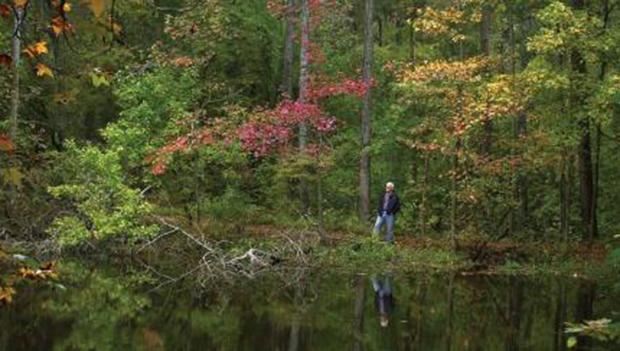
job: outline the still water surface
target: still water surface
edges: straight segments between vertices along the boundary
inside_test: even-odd
[[[373,350],[566,350],[564,322],[608,316],[615,304],[599,294],[595,283],[577,279],[541,277],[464,276],[459,274],[425,274],[405,275],[394,272],[356,274],[329,272],[298,272],[277,276],[267,275],[252,281],[243,280],[201,287],[189,281],[152,290],[154,286],[140,270],[86,267],[76,264],[63,264],[62,288],[52,284],[21,287],[13,304],[0,309],[0,350]],[[585,349],[605,349],[600,346],[587,344],[581,339],[579,344]]]

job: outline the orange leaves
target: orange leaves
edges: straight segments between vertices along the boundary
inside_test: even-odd
[[[55,16],[51,21],[51,22],[50,26],[53,33],[57,36],[58,36],[64,32],[72,32],[73,30],[73,25],[72,25],[62,17],[60,16]]]
[[[39,41],[39,42],[27,46],[23,51],[30,58],[34,58],[43,54],[48,53],[47,43],[44,41]],[[35,71],[37,76],[42,77],[44,76],[53,77],[53,73],[50,67],[42,63],[37,63],[35,67]]]
[[[11,140],[9,136],[5,134],[0,134],[0,151],[4,151],[5,152],[10,153],[14,151],[14,145]]]
[[[39,269],[36,270],[24,267],[20,268],[18,272],[18,275],[23,278],[36,280],[37,279],[45,280],[51,278],[57,278],[56,265],[57,264],[53,261],[42,264]]]
[[[90,0],[89,2],[89,6],[95,17],[100,17],[103,13],[105,10],[107,5],[107,1],[105,0]]]
[[[194,60],[191,58],[187,56],[180,56],[182,57],[178,57],[172,60],[173,65],[177,66],[178,67],[189,67],[193,65],[194,64]]]
[[[50,67],[42,63],[37,63],[37,64],[35,67],[36,72],[37,76],[43,77],[44,76],[52,77],[54,76],[52,71]]]
[[[28,4],[28,0],[13,0],[15,7],[21,8],[25,8]]]
[[[12,59],[10,55],[4,54],[0,54],[0,66],[3,65],[7,67],[7,68],[11,66],[12,62]]]
[[[6,286],[8,287],[0,287],[0,303],[7,304],[12,302],[12,299],[13,295],[17,292],[10,286]]]
[[[37,42],[37,43],[29,45],[22,51],[31,58],[37,57],[37,56],[48,53],[47,42],[43,41],[41,41]]]

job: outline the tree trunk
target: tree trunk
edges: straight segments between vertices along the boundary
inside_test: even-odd
[[[491,31],[492,13],[493,9],[489,4],[484,4],[482,10],[482,15],[480,31],[480,44],[482,56],[488,58],[491,53]],[[484,156],[488,157],[490,153],[492,142],[493,125],[487,111],[485,114],[483,125],[484,129],[484,136],[481,147],[481,152]]]
[[[370,86],[372,78],[373,50],[373,22],[374,0],[365,0],[364,42],[363,73],[363,78],[364,84],[368,87],[364,95],[361,116],[361,148],[359,175],[359,212],[360,220],[364,221],[368,220],[370,213],[370,155],[371,133],[371,90]]]
[[[524,227],[528,220],[528,180],[525,174],[519,175],[517,180],[518,184],[519,198],[520,209],[519,224],[520,228]],[[518,114],[517,129],[517,134],[519,138],[524,138],[527,134],[528,116],[527,111],[523,110]],[[529,57],[528,59],[526,48],[526,33],[523,33],[522,38],[522,42],[520,51],[522,51],[520,59],[520,66],[521,70],[525,70],[528,64]]]
[[[309,21],[309,0],[301,0],[301,32],[300,55],[299,98],[298,99],[300,103],[306,103],[307,101],[309,78],[309,64],[308,60],[310,24]],[[309,194],[308,185],[306,181],[302,179],[300,183],[302,210],[306,216],[309,212]],[[305,122],[299,124],[299,149],[300,153],[304,154],[307,146],[307,126]]]
[[[280,88],[280,93],[286,95],[287,98],[292,99],[293,97],[293,76],[292,72],[294,57],[295,20],[296,7],[296,0],[287,0],[286,19],[286,23],[283,59],[283,65],[282,80]]]
[[[24,17],[24,9],[20,7],[16,7],[15,10],[14,24],[12,40],[12,67],[13,73],[12,90],[11,103],[10,126],[10,137],[15,142],[17,138],[18,128],[18,121],[20,98],[20,77],[19,70],[21,54],[21,29]]]
[[[580,196],[582,231],[582,240],[589,243],[593,240],[597,233],[595,214],[592,210],[595,208],[594,201],[593,171],[590,126],[590,119],[586,116],[580,116],[578,124],[581,130],[581,136],[578,155],[579,161]],[[574,80],[579,81],[585,77],[587,73],[587,69],[585,61],[581,53],[574,49],[571,53],[571,63],[572,69],[576,76]],[[584,93],[574,88],[571,100],[574,102],[574,106],[579,107],[584,105],[585,99]],[[577,10],[582,10],[584,7],[584,0],[572,0],[573,7]]]
[[[422,198],[420,210],[421,233],[423,237],[427,235],[427,196],[428,188],[429,166],[429,153],[427,150],[424,154],[424,160],[423,179]]]
[[[451,197],[451,227],[450,236],[451,244],[454,251],[457,247],[456,235],[457,237],[457,211],[458,203],[457,199],[458,185],[458,172],[459,154],[461,149],[462,143],[460,135],[455,142],[453,159],[452,170],[452,177],[451,184],[452,182]]]

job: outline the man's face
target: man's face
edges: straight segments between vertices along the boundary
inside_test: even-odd
[[[392,192],[394,190],[394,186],[391,184],[387,184],[386,187],[386,191],[388,192]]]

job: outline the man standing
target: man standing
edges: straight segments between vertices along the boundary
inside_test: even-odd
[[[400,209],[400,201],[394,190],[394,185],[392,182],[388,182],[385,188],[385,192],[379,197],[378,208],[378,216],[374,228],[374,233],[379,234],[383,225],[387,224],[387,234],[384,240],[390,243],[394,243],[394,235],[395,215]]]

